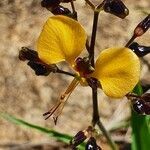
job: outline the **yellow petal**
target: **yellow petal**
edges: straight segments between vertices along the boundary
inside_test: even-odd
[[[86,39],[86,35],[85,31],[81,25],[76,21],[70,18],[65,16],[58,15],[56,16],[50,17],[45,24],[37,42],[37,48],[39,56],[45,63],[50,64],[57,63],[65,60],[69,62],[70,63],[72,63],[75,59],[82,51],[85,45]]]
[[[101,52],[96,62],[95,69],[95,71],[93,75],[96,78],[101,82],[102,88],[105,94],[111,97],[116,98],[120,98],[124,96],[133,89],[139,80],[140,72],[140,63],[139,59],[133,51],[127,48],[120,48],[116,47],[118,48],[108,48]]]

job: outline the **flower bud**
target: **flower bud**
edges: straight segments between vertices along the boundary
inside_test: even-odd
[[[146,46],[139,45],[137,42],[133,42],[129,47],[132,51],[133,49],[133,53],[134,51],[138,57],[142,57],[150,53],[150,47]]]
[[[137,37],[138,37],[144,34],[150,27],[150,13],[147,17],[138,24],[134,31],[134,35]]]
[[[21,61],[30,60],[34,61],[40,58],[38,58],[38,53],[35,51],[26,47],[22,47],[20,51],[19,52],[19,58]]]
[[[144,111],[146,115],[150,115],[150,93],[144,93],[141,97],[141,99],[145,102]]]
[[[36,75],[41,75],[46,76],[50,74],[52,72],[54,72],[54,74],[57,70],[58,69],[56,65],[55,64],[49,65],[45,64],[38,56],[38,53],[35,51],[26,47],[22,47],[20,51],[19,52],[19,59],[22,61],[26,61],[26,60],[28,61],[27,65],[31,67],[35,72]]]
[[[134,94],[130,94],[127,96],[131,101],[133,109],[133,110],[139,114],[144,115],[150,115],[150,93],[145,93],[140,96]]]
[[[74,1],[75,0],[59,0],[63,3],[66,3]]]
[[[51,7],[55,7],[59,5],[60,4],[60,0],[42,0],[41,2],[41,6],[47,8],[47,9]]]
[[[144,112],[145,108],[145,104],[143,100],[136,100],[133,104],[132,106],[134,110],[135,111],[139,114],[144,114],[145,110]]]
[[[67,8],[64,7],[60,5],[58,5],[58,6],[50,10],[54,15],[66,15],[71,14],[71,11]]]
[[[150,102],[150,93],[145,93],[141,96],[142,100],[144,100],[146,102]]]
[[[102,149],[98,146],[94,137],[90,137],[90,138],[87,142],[85,150],[100,150]]]
[[[82,131],[79,131],[73,138],[70,142],[72,149],[74,149],[83,142],[89,137],[89,134],[90,136],[93,131],[93,127],[91,126],[88,127],[88,128]]]
[[[150,115],[150,102],[146,102],[148,103],[145,103],[144,111],[145,115]]]
[[[104,6],[103,7],[104,11],[114,15],[122,19],[123,19],[129,14],[129,10],[128,9],[121,0],[105,0],[104,2]]]
[[[73,149],[74,148],[75,148],[83,142],[84,142],[84,139],[85,141],[87,137],[84,131],[79,131],[73,138],[70,143]]]
[[[35,74],[39,76],[40,75],[44,76],[48,76],[49,75],[51,71],[44,65],[40,63],[32,61],[30,61],[26,64],[29,66],[35,71]]]

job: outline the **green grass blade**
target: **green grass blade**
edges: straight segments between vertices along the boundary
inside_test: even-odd
[[[63,134],[51,129],[49,129],[33,124],[27,122],[21,119],[19,119],[11,115],[5,114],[1,113],[3,114],[0,114],[0,116],[9,121],[15,124],[26,127],[31,128],[46,134],[49,136],[54,138],[58,140],[59,141],[69,144],[69,143],[72,138],[73,137],[67,134]],[[80,145],[79,148],[80,150],[84,150],[85,146],[85,143],[84,143]]]
[[[132,129],[132,150],[149,150],[150,148],[150,116],[146,116],[138,115],[136,112],[132,111],[131,123]],[[143,91],[142,92],[142,88],[140,84],[139,84],[135,87],[134,92],[135,93],[139,95],[142,95]]]

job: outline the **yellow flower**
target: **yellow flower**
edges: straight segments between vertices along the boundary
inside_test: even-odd
[[[68,62],[72,67],[75,66],[75,60],[80,54],[83,50],[85,46],[87,36],[85,31],[83,27],[76,21],[68,17],[59,15],[55,16],[49,18],[45,24],[37,42],[37,46],[38,54],[41,60],[48,64],[54,64],[59,62],[64,61]],[[114,47],[103,50],[98,57],[95,65],[95,69],[94,73],[89,74],[89,77],[94,77],[100,81],[103,90],[105,94],[111,97],[116,98],[120,98],[124,96],[133,89],[139,80],[140,72],[140,63],[139,59],[133,51],[128,48],[122,47]],[[78,85],[79,81],[76,77],[69,87],[65,95],[61,95],[60,99],[65,99],[61,97],[65,97],[71,93],[73,88],[72,87]],[[84,78],[80,72],[79,73],[81,78]],[[53,110],[50,111],[53,112]]]

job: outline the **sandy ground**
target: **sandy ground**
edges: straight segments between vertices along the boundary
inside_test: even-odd
[[[63,133],[75,134],[78,131],[87,127],[91,122],[92,110],[91,89],[87,87],[79,87],[75,89],[63,111],[63,113],[59,119],[57,126],[55,126],[52,120],[44,120],[42,114],[50,108],[56,101],[60,93],[64,91],[64,90],[72,79],[71,77],[57,74],[52,74],[47,77],[41,77],[35,76],[34,72],[23,62],[19,62],[18,55],[19,49],[23,46],[27,46],[35,49],[35,44],[43,24],[46,19],[52,14],[46,10],[40,7],[40,0],[30,0],[26,1],[20,0],[4,0],[0,2],[0,69],[0,112],[8,113],[14,115],[27,121],[38,125],[54,129]],[[122,20],[111,15],[104,13],[101,14],[99,20],[96,47],[96,53],[98,53],[105,48],[118,45],[125,45],[125,44],[131,36],[134,28],[137,24],[146,15],[142,12],[146,10],[147,12],[150,7],[149,0],[124,0],[130,11],[130,15],[126,19]],[[28,143],[48,142],[53,143],[54,141],[50,138],[38,132],[27,129],[23,129],[8,122],[1,118],[0,121],[0,144],[13,143]],[[128,119],[130,116],[130,108],[126,99],[114,101],[105,96],[103,92],[99,89],[99,105],[101,118],[107,128],[110,128],[119,121]],[[92,24],[92,11],[85,5],[83,0],[77,0],[76,5],[80,22],[85,28],[89,36],[90,36]],[[150,32],[147,32],[145,35],[137,40],[140,44],[149,45],[150,41]],[[147,65],[143,65],[142,70],[142,75],[141,80],[145,79],[149,84],[150,80]],[[62,64],[61,69],[68,70],[67,64]],[[150,56],[146,56],[145,59],[149,60]]]

